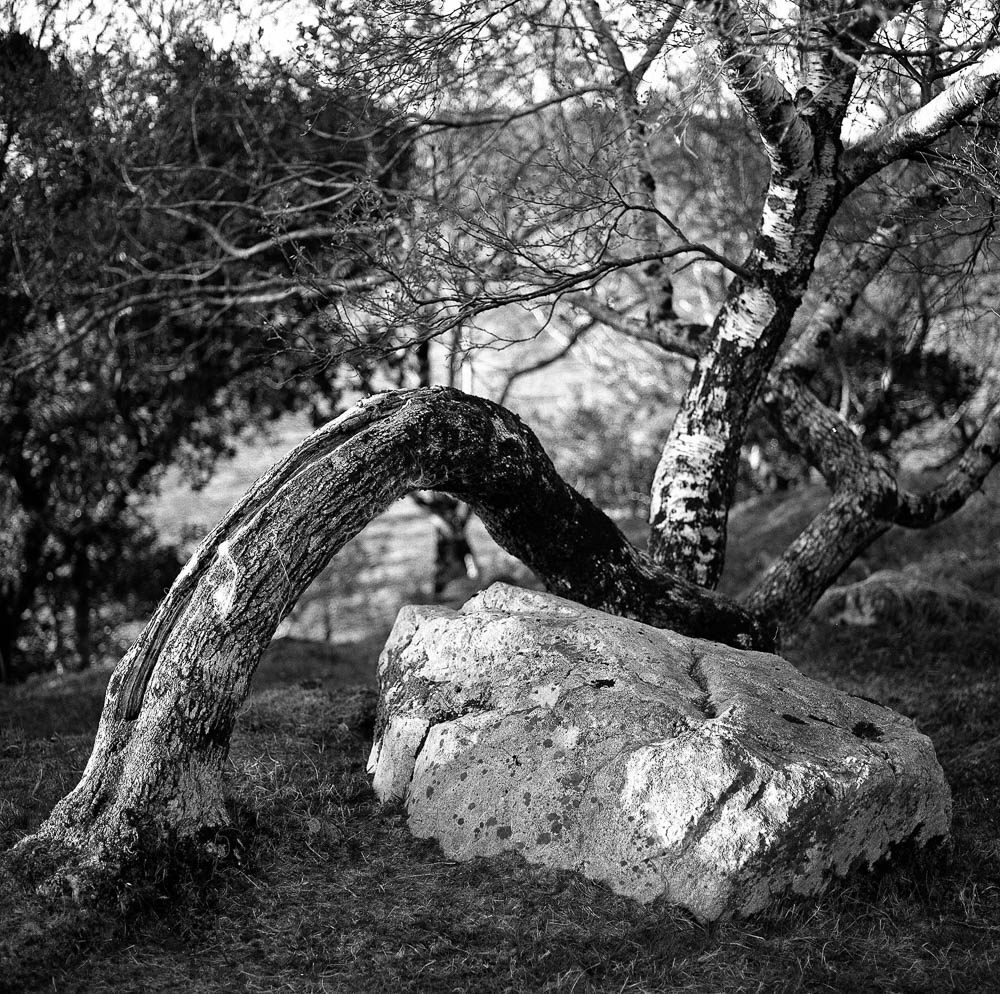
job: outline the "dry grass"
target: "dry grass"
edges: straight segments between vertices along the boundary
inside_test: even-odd
[[[370,680],[379,637],[324,647],[287,639],[273,646],[231,750],[232,808],[247,847],[241,863],[164,880],[126,913],[113,909],[86,914],[19,895],[8,885],[6,933],[32,934],[0,975],[0,989],[69,992],[478,992],[727,992],[837,992],[891,994],[1000,990],[1000,673],[995,666],[996,632],[985,626],[909,619],[906,626],[863,630],[812,625],[787,650],[807,673],[912,714],[934,740],[955,794],[954,837],[950,847],[930,852],[900,852],[889,864],[838,882],[821,899],[782,903],[748,920],[705,927],[661,903],[642,907],[574,874],[532,868],[516,857],[460,864],[444,859],[435,845],[410,837],[401,812],[380,808],[363,772],[370,741],[372,691],[344,686]],[[106,673],[97,672],[66,686],[37,681],[0,705],[1,847],[30,830],[74,781],[86,758]],[[951,535],[949,570],[985,593],[997,584],[1000,568],[987,569],[1000,532],[982,506],[964,545],[961,530]],[[871,553],[870,566],[896,565],[904,549],[895,543]]]

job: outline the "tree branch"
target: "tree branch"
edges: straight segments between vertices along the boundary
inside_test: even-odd
[[[1000,51],[993,51],[987,55],[971,70],[921,107],[883,126],[845,151],[842,168],[842,180],[845,191],[852,189],[889,164],[927,147],[1000,93]]]
[[[662,316],[656,320],[631,318],[603,303],[590,294],[574,293],[566,297],[567,302],[581,310],[608,327],[631,338],[653,344],[673,354],[695,359],[702,354],[709,327],[703,324],[682,322],[675,317]]]
[[[681,8],[673,7],[660,29],[650,41],[640,61],[638,74],[628,69],[623,52],[603,16],[596,0],[584,0],[583,9],[608,64],[614,74],[618,113],[622,121],[634,162],[631,169],[634,191],[628,199],[638,199],[638,205],[623,204],[636,215],[634,222],[635,238],[650,252],[664,252],[666,243],[660,228],[660,221],[676,236],[687,242],[680,228],[661,212],[657,203],[657,185],[644,114],[637,95],[638,82],[665,43],[677,21]],[[647,321],[651,324],[675,319],[672,302],[674,290],[672,276],[664,264],[664,257],[653,258],[639,270],[638,281],[647,300]]]
[[[867,450],[839,415],[828,407],[795,375],[788,372],[770,379],[762,401],[773,424],[781,428],[798,451],[821,472],[833,493],[829,505],[801,532],[743,601],[745,607],[787,630],[803,619],[826,589],[861,551],[892,526],[897,500],[896,480],[884,459]]]
[[[139,715],[153,672],[188,608],[212,599],[230,563],[258,562],[255,588],[266,582],[265,572],[281,569],[286,577],[284,606],[248,605],[227,608],[227,625],[245,616],[248,631],[233,628],[227,638],[246,640],[246,652],[259,651],[305,587],[340,547],[400,496],[416,489],[440,489],[470,504],[498,544],[530,566],[552,592],[601,609],[686,633],[746,647],[773,649],[773,639],[750,615],[732,602],[655,568],[602,512],[563,481],[533,434],[512,413],[487,401],[441,387],[384,393],[360,404],[309,437],[257,481],[199,547],[111,679],[108,706],[126,722]],[[275,564],[267,529],[280,528],[281,534],[309,535],[308,556]],[[295,548],[290,536],[288,543],[274,539],[282,549]]]
[[[813,138],[809,128],[800,115],[793,99],[777,76],[772,65],[762,56],[760,42],[753,37],[736,0],[695,0],[695,7],[701,12],[707,34],[716,41],[717,55],[733,91],[757,129],[773,168],[779,176],[786,177],[808,167],[812,159]]]
[[[428,129],[423,133],[428,136],[443,131],[478,127],[498,124],[505,126],[517,120],[534,115],[546,109],[592,93],[607,92],[607,87],[602,85],[580,87],[568,92],[564,92],[515,111],[505,111],[501,113],[490,111],[475,112],[457,117],[438,117],[422,118],[414,123]]]
[[[511,371],[507,374],[503,388],[497,398],[497,403],[501,406],[505,404],[514,383],[519,379],[548,367],[563,359],[574,347],[583,335],[593,327],[597,320],[593,319],[588,322],[575,327],[565,340],[562,346],[555,352],[534,362]]]
[[[641,57],[631,71],[632,80],[637,84],[644,78],[652,63],[659,55],[673,31],[684,8],[684,2],[673,3],[667,2],[666,5],[669,10],[661,26],[649,41]]]
[[[792,372],[807,380],[821,364],[822,356],[839,332],[863,293],[875,277],[883,270],[899,247],[912,222],[905,214],[915,210],[931,211],[939,209],[946,200],[946,193],[939,185],[931,183],[918,187],[896,206],[893,217],[877,227],[863,244],[858,246],[811,315],[805,328],[789,350],[777,373]]]
[[[924,494],[902,493],[894,522],[906,528],[924,528],[940,522],[962,507],[969,497],[980,488],[987,477],[1000,460],[1000,399],[998,399],[987,414],[977,435],[964,452],[958,464],[941,485]]]

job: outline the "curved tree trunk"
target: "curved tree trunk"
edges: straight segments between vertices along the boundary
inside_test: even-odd
[[[14,848],[9,861],[42,888],[68,888],[80,895],[145,852],[159,851],[165,843],[198,838],[227,824],[222,771],[233,727],[258,661],[279,622],[335,552],[401,495],[415,489],[441,489],[471,504],[499,544],[527,563],[555,594],[661,626],[746,647],[772,648],[772,636],[743,608],[656,569],[602,513],[560,478],[534,436],[514,415],[493,404],[445,387],[387,393],[366,401],[310,436],[257,482],[203,542],[111,679],[93,752],[81,782],[56,808],[40,830]]]

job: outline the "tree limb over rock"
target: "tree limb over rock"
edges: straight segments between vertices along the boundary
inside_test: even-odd
[[[58,805],[37,834],[22,841],[9,858],[39,876],[38,886],[87,894],[98,880],[115,874],[140,852],[154,850],[165,840],[200,838],[227,825],[222,773],[234,724],[263,649],[303,591],[341,547],[398,498],[415,489],[443,490],[471,504],[497,542],[532,568],[552,592],[603,610],[736,646],[765,649],[774,646],[771,634],[744,608],[657,569],[600,510],[563,481],[533,434],[514,415],[493,403],[447,388],[424,388],[377,395],[313,434],[257,481],[201,545],[112,677],[92,755],[80,784]]]
[[[754,617],[733,602],[656,568],[597,507],[563,481],[532,432],[517,417],[501,407],[450,388],[435,387],[385,393],[363,402],[309,437],[257,481],[198,548],[112,682],[112,688],[122,687],[122,716],[130,721],[138,715],[145,688],[162,642],[213,564],[229,555],[234,540],[248,546],[258,523],[279,513],[287,487],[316,471],[317,496],[334,489],[355,506],[345,528],[329,535],[328,559],[397,498],[418,489],[443,490],[461,498],[476,510],[497,543],[527,564],[551,591],[590,606],[666,628],[744,648],[773,649],[774,638],[760,628]],[[309,571],[305,577],[287,576],[295,597],[286,600],[285,612],[313,578]]]

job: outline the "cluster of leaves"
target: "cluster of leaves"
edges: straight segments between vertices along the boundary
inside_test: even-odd
[[[337,363],[315,361],[343,331],[329,302],[343,296],[348,282],[364,272],[367,247],[391,228],[392,190],[406,177],[405,143],[389,120],[272,64],[248,67],[237,52],[215,54],[203,39],[188,39],[142,63],[122,53],[82,64],[40,47],[20,33],[0,35],[0,309],[0,511],[8,524],[0,551],[0,678],[41,666],[83,666],[122,604],[140,613],[156,602],[177,568],[176,557],[158,545],[143,515],[143,503],[169,465],[180,465],[194,481],[203,480],[239,435],[294,407],[311,406],[317,419],[336,409],[345,380]]]

